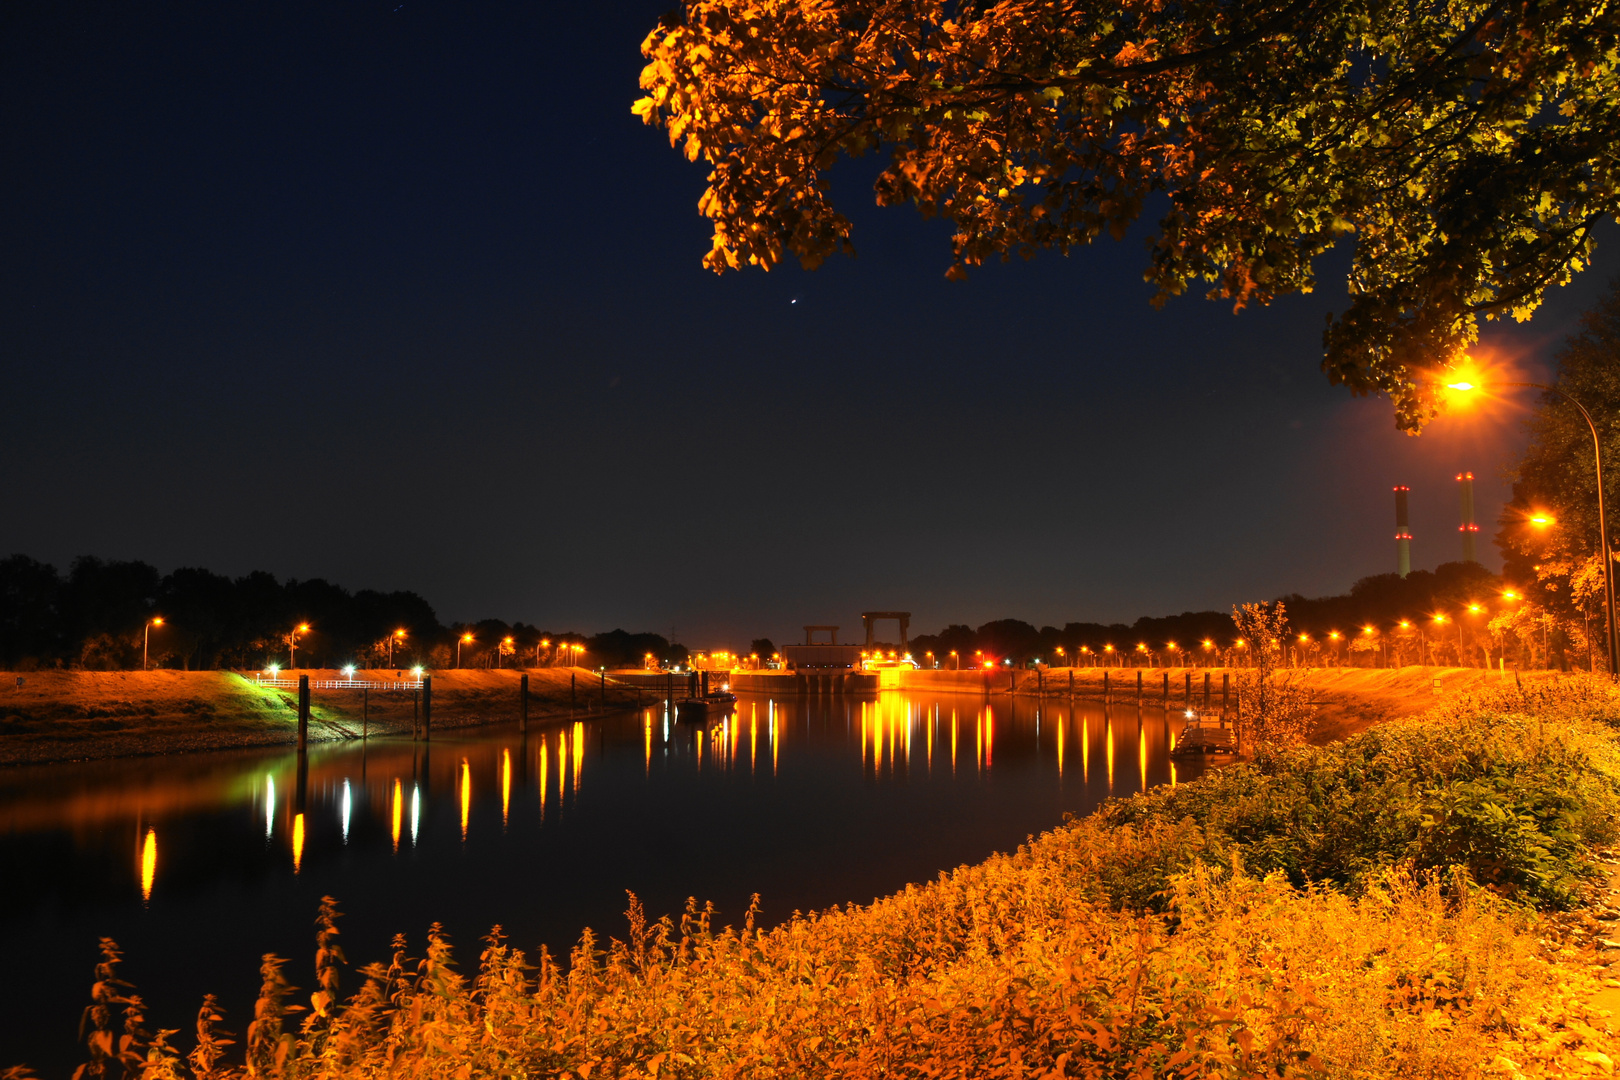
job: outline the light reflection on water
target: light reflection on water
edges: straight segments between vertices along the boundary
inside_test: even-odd
[[[155,1025],[179,1027],[205,991],[219,992],[239,1024],[250,1012],[261,952],[293,956],[294,983],[310,944],[309,925],[321,894],[337,895],[345,907],[345,952],[357,965],[380,957],[393,933],[420,934],[433,919],[444,920],[471,964],[477,938],[499,921],[519,947],[565,952],[585,925],[616,933],[629,888],[655,913],[678,912],[687,896],[714,899],[728,922],[760,891],[767,917],[872,898],[1015,845],[1110,796],[1188,779],[1200,766],[1169,761],[1172,727],[1160,710],[887,691],[873,698],[742,699],[735,713],[704,725],[686,724],[659,708],[520,732],[508,727],[440,732],[429,745],[395,738],[313,748],[305,761],[286,751],[231,752],[0,771],[0,868],[27,887],[0,889],[0,950],[40,978],[0,986],[0,1014],[14,1034],[0,1035],[0,1067],[24,1060],[50,1074],[67,1071],[98,935],[118,938]]]

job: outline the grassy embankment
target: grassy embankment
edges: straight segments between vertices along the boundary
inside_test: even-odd
[[[705,908],[648,925],[633,902],[625,940],[605,943],[587,933],[564,968],[542,953],[534,963],[491,934],[476,975],[454,969],[448,943],[431,931],[423,960],[396,954],[363,970],[360,988],[339,1006],[340,963],[327,917],[310,997],[294,995],[269,957],[256,1016],[230,1054],[260,1077],[912,1077],[1607,1076],[1614,1042],[1608,944],[1617,894],[1603,885],[1620,806],[1620,695],[1605,682],[1566,683],[1525,692],[1511,686],[1468,696],[1325,747],[1310,747],[1113,803],[1019,848],[872,904],[797,917],[771,930],[715,928]],[[128,1049],[150,1077],[242,1075],[223,1066],[205,1013],[201,1049],[186,1063],[136,1032]],[[113,1047],[128,1022],[103,981],[91,1055]],[[289,999],[313,1009],[289,1014]]]
[[[45,671],[20,675],[0,676],[0,764],[112,757],[232,747],[285,744],[296,739],[297,691],[258,686],[251,678],[227,671],[71,672]],[[519,671],[448,671],[433,673],[433,726],[439,729],[517,719]],[[359,737],[363,724],[376,734],[410,732],[414,710],[411,692],[371,690],[363,704],[360,690],[312,690],[310,739],[319,740]],[[569,669],[530,670],[530,720],[569,714],[572,704]],[[578,671],[577,698],[579,711],[602,708],[600,690],[595,673]],[[638,691],[610,683],[607,694],[608,708],[634,707]],[[299,671],[313,681],[342,679],[338,671]],[[392,679],[391,671],[363,673],[372,679]]]
[[[1392,669],[1342,668],[1288,669],[1287,673],[1309,688],[1317,711],[1316,731],[1312,741],[1321,744],[1341,739],[1386,721],[1423,712],[1460,693],[1472,693],[1508,685],[1539,686],[1585,680],[1583,675],[1544,671],[1503,673],[1475,668],[1455,668],[1416,665]],[[1201,702],[1205,675],[1211,676],[1212,703],[1218,707],[1222,674],[1237,674],[1244,669],[1198,668],[1142,669],[1145,704],[1156,705],[1162,701],[1163,677],[1169,674],[1171,705],[1183,702],[1186,675],[1192,675],[1195,702]],[[1041,686],[1048,697],[1067,696],[1069,669],[1052,669],[1041,682],[1030,673],[1020,672],[1016,694],[1033,696]],[[1135,703],[1137,669],[1108,669],[1115,704],[1129,707]],[[1103,669],[1075,668],[1075,695],[1100,702],[1103,692]]]

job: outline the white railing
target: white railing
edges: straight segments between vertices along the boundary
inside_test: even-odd
[[[392,680],[374,681],[353,679],[319,680],[312,680],[308,683],[311,689],[371,689],[394,690],[420,690],[424,684],[419,680]],[[275,688],[298,688],[299,682],[298,678],[268,677],[256,674],[254,678],[256,685]]]

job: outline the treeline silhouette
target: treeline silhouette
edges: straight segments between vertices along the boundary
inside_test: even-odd
[[[1319,654],[1331,633],[1340,633],[1344,655],[1354,637],[1377,643],[1386,659],[1391,646],[1398,658],[1419,652],[1446,662],[1476,664],[1490,634],[1485,624],[1504,604],[1501,579],[1476,563],[1452,562],[1430,571],[1414,571],[1404,579],[1393,573],[1362,578],[1344,595],[1308,598],[1295,594],[1282,597],[1293,632],[1309,636],[1309,651]],[[1199,662],[1232,647],[1236,636],[1230,611],[1203,611],[1163,617],[1143,617],[1132,623],[1071,622],[1060,628],[1050,625],[1039,628],[1018,619],[999,619],[975,628],[960,624],[910,639],[912,656],[925,663],[928,652],[945,667],[953,649],[962,667],[972,666],[976,659],[1023,664],[1037,660],[1060,665],[1079,656],[1086,663],[1092,655],[1124,656],[1129,664],[1152,652],[1162,663],[1167,651]],[[1418,637],[1421,627],[1444,629],[1425,638]],[[1411,624],[1410,632],[1400,627],[1403,620]]]
[[[280,581],[262,570],[235,578],[191,567],[163,574],[147,563],[80,557],[64,572],[23,554],[0,560],[0,663],[13,670],[66,667],[100,670],[140,668],[145,644],[151,667],[191,669],[230,668],[256,670],[275,663],[287,668],[293,659],[289,635],[302,624],[310,630],[296,635],[297,667],[446,667],[523,666],[571,662],[592,666],[640,665],[648,652],[671,664],[687,660],[687,649],[657,634],[614,631],[589,635],[491,619],[470,623],[441,623],[428,601],[413,592],[350,591],[321,579]]]

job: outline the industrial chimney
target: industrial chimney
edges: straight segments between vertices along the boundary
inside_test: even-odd
[[[1461,521],[1459,528],[1462,539],[1462,557],[1464,562],[1477,562],[1475,539],[1479,530],[1474,521],[1474,506],[1473,485],[1474,475],[1470,472],[1463,472],[1456,476],[1460,489]]]
[[[1411,537],[1408,514],[1408,500],[1409,488],[1403,485],[1394,487],[1396,516],[1397,572],[1402,579],[1407,577],[1411,569],[1410,546]]]

